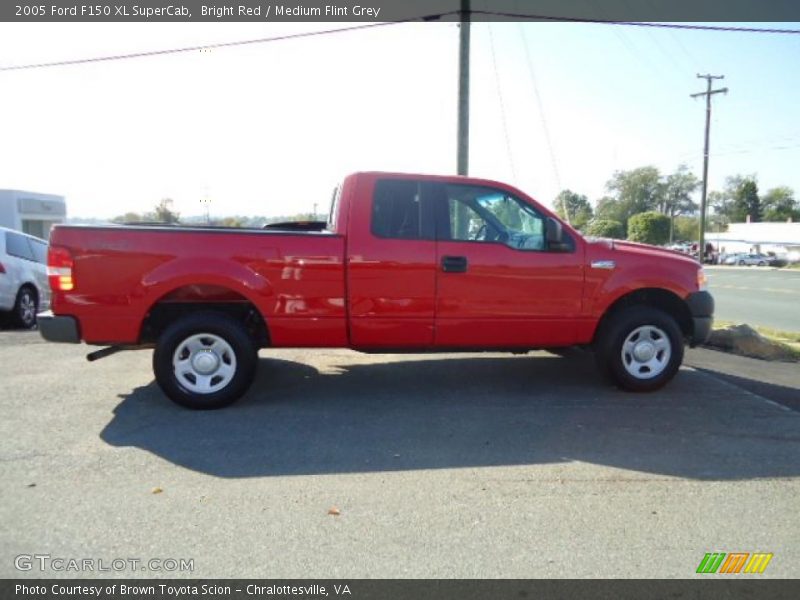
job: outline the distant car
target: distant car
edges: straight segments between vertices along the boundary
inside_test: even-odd
[[[36,323],[37,311],[48,309],[50,297],[46,266],[48,243],[44,240],[0,226],[0,311],[10,314],[17,325],[31,329]]]
[[[726,257],[724,264],[731,265],[766,266],[770,264],[771,258],[765,255],[759,254],[734,254]]]
[[[776,255],[773,253],[768,253],[766,256],[769,266],[778,267],[783,267],[787,265],[789,261],[787,259],[785,255],[781,256]]]
[[[678,242],[667,246],[668,249],[680,252],[688,255],[691,251],[691,245],[686,243],[682,243]]]

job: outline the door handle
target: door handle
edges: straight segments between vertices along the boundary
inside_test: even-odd
[[[458,273],[462,273],[467,271],[468,262],[466,256],[443,256],[441,260],[441,264],[443,272]]]

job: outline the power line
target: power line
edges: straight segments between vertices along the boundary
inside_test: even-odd
[[[506,116],[505,105],[503,96],[502,87],[497,66],[493,34],[491,24],[489,24],[488,29],[492,61],[499,101],[502,125],[504,134],[507,153],[512,175],[516,182],[517,177],[510,140]]]
[[[471,14],[519,19],[542,20],[541,21],[598,24],[659,28],[728,32],[779,34],[787,34],[800,35],[800,29],[766,28],[706,25],[679,23],[665,23],[594,19],[575,17],[560,17],[547,15],[481,10],[473,10]]]
[[[792,145],[759,146],[753,148],[733,149],[717,151],[713,152],[715,157],[745,154],[760,153],[778,150],[787,150],[800,148],[800,144],[790,144]],[[697,160],[703,156],[702,153],[696,152],[692,152],[694,153],[682,155],[679,162],[686,160]]]
[[[446,15],[442,14],[422,17],[400,21],[372,23],[339,28],[306,32],[246,40],[213,43],[182,47],[105,56],[47,62],[0,67],[0,71],[15,71],[96,63],[177,54],[202,50],[233,47],[291,40],[349,32],[387,26],[398,25],[418,20],[436,19]]]
[[[254,39],[206,44],[175,48],[86,58],[6,66],[0,66],[0,72],[16,71],[96,63],[168,55],[202,50],[250,45],[329,35],[414,22],[418,21],[422,22],[437,21],[448,17],[462,15],[461,10],[419,16],[397,21],[364,24],[347,27]],[[739,27],[666,23],[622,21],[567,17],[482,10],[470,10],[469,15],[480,15],[513,19],[522,19],[555,22],[578,23],[674,29],[727,32],[800,35],[800,30],[793,29]]]
[[[517,29],[521,37],[528,70],[537,104],[541,124],[551,161],[551,165],[559,191],[563,190],[555,152],[545,114],[544,107],[537,82],[536,76],[527,41],[521,26]],[[569,215],[565,205],[564,210],[568,223],[569,221]]]

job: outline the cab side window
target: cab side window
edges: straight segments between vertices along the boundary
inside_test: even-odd
[[[545,250],[544,227],[544,218],[532,207],[513,196],[503,191],[473,186],[459,185],[446,185],[449,227],[449,239],[456,240],[503,243],[515,249],[536,250]]]

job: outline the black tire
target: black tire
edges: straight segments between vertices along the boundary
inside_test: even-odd
[[[600,368],[618,386],[626,391],[647,392],[661,388],[673,378],[682,363],[684,351],[684,342],[682,333],[674,318],[660,310],[645,306],[634,306],[622,310],[611,316],[602,326],[596,337],[595,354]]]
[[[736,263],[740,266],[744,266],[745,265],[745,261],[741,260]]]
[[[762,267],[766,266],[766,262],[762,261],[759,261],[761,262],[758,262],[757,266]]]
[[[255,375],[257,363],[257,349],[242,323],[224,314],[208,311],[202,311],[185,316],[166,328],[160,336],[153,354],[153,368],[156,380],[161,389],[171,400],[184,407],[201,410],[222,408],[231,404],[241,397],[251,385]],[[180,372],[180,365],[184,365],[184,371]]]
[[[13,311],[15,323],[19,326],[28,329],[33,328],[36,324],[36,317],[38,310],[38,298],[35,290],[30,285],[24,285],[18,292]]]

